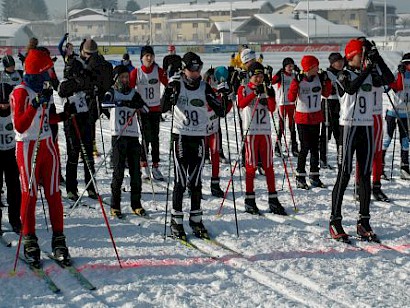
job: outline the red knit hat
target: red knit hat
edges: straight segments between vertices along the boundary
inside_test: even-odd
[[[167,50],[170,51],[175,51],[176,50],[175,45],[170,44],[170,46],[169,44]]]
[[[351,39],[347,44],[345,48],[345,56],[347,60],[352,60],[355,55],[363,52],[363,47],[364,43],[360,40],[355,39]]]
[[[309,55],[307,55],[303,57],[301,61],[301,65],[304,72],[307,72],[313,68],[313,67],[318,66],[319,66],[319,61],[315,56]]]
[[[52,67],[53,67],[53,62],[49,55],[44,51],[36,49],[33,49],[29,50],[28,54],[25,60],[25,70],[26,74],[40,74],[46,71]]]

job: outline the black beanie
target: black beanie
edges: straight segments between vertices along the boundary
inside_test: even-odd
[[[401,62],[404,63],[410,62],[410,53],[407,53],[403,55]]]
[[[113,70],[113,74],[114,78],[115,81],[118,77],[120,75],[123,73],[129,73],[129,72],[128,68],[124,65],[120,65],[116,66]]]
[[[3,67],[4,66],[6,68],[11,66],[15,66],[15,62],[12,56],[8,55],[7,55],[2,58]]]
[[[264,66],[259,62],[255,61],[250,65],[248,69],[248,73],[249,77],[252,77],[253,75],[260,74],[264,74]]]
[[[188,52],[182,57],[183,67],[189,70],[193,69],[194,68],[196,70],[201,67],[202,67],[203,63],[200,58],[200,56],[193,52]]]
[[[284,57],[282,64],[284,69],[287,65],[292,64],[294,65],[295,64],[293,59],[289,57],[285,58]]]
[[[152,46],[146,45],[141,48],[141,52],[140,57],[142,60],[142,57],[146,54],[156,55],[155,54]]]
[[[331,65],[336,62],[342,60],[343,60],[343,56],[339,53],[331,53],[328,58]]]

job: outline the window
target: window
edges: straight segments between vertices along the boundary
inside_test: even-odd
[[[159,23],[155,23],[155,30],[161,30],[161,24]]]
[[[198,39],[198,34],[193,34],[192,39],[195,41],[199,40]]]
[[[92,29],[92,25],[87,25],[87,29]]]
[[[198,23],[194,23],[192,24],[193,28],[198,28]]]
[[[181,23],[177,23],[177,29],[181,29]]]
[[[353,13],[351,14],[350,15],[350,20],[355,20],[356,19],[356,15],[357,14]]]
[[[141,25],[141,30],[144,30],[145,26],[143,25]]]

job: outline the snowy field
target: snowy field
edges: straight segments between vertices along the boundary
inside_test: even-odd
[[[284,218],[267,213],[268,200],[265,177],[258,175],[255,181],[257,204],[266,216],[254,216],[244,213],[244,199],[240,189],[239,172],[234,175],[239,238],[236,234],[234,210],[231,193],[225,203],[222,217],[216,216],[221,200],[210,195],[210,165],[206,165],[203,174],[203,195],[204,223],[212,237],[232,250],[228,250],[195,238],[191,239],[203,252],[187,247],[172,239],[164,240],[165,202],[165,183],[154,183],[156,194],[153,200],[150,184],[143,184],[143,206],[148,210],[151,220],[132,216],[129,204],[129,193],[123,193],[122,211],[129,214],[125,220],[109,219],[123,268],[119,267],[98,202],[85,197],[84,201],[96,209],[79,207],[65,219],[65,233],[75,265],[98,289],[94,291],[85,290],[69,273],[44,256],[44,268],[62,291],[59,295],[52,293],[44,282],[19,261],[16,275],[11,276],[18,236],[7,232],[4,237],[13,243],[13,248],[0,247],[0,307],[228,307],[408,307],[410,299],[409,291],[410,269],[409,212],[410,208],[408,183],[399,179],[399,143],[397,139],[393,173],[394,181],[383,181],[383,190],[393,200],[389,203],[371,201],[372,226],[385,245],[355,241],[353,245],[346,245],[329,239],[328,224],[331,205],[331,193],[336,177],[336,170],[321,170],[321,178],[329,189],[299,190],[295,188],[294,173],[290,174],[298,212],[294,212],[288,184],[282,185],[283,167],[280,159],[275,157],[276,185],[281,203],[291,215]],[[343,209],[345,231],[354,235],[359,204],[353,200],[353,181],[351,181],[344,198]],[[164,176],[168,174],[170,115],[166,115],[166,121],[161,123],[161,166]],[[40,200],[37,209],[37,233],[41,247],[50,251],[51,231],[47,231]],[[99,190],[104,199],[110,196],[111,171],[102,168],[96,176]],[[276,72],[285,56],[293,56],[299,64],[302,54],[265,54],[264,64],[270,64]],[[229,59],[229,54],[203,55],[204,67],[226,65]],[[237,158],[232,112],[227,118],[232,158]],[[387,64],[394,70],[402,57],[399,53],[384,54]],[[103,135],[106,152],[110,149],[109,123],[107,119],[102,119]],[[61,125],[60,147],[63,172],[65,177],[66,150],[65,139]],[[230,177],[229,165],[221,165],[221,186],[224,190]],[[335,144],[333,140],[329,144],[329,163],[336,167]],[[78,168],[80,193],[84,188],[82,164]],[[387,154],[387,173],[390,174],[393,144]],[[317,54],[324,68],[328,66],[327,53]],[[62,76],[63,63],[60,58],[56,64],[58,76]],[[98,149],[102,152],[100,129],[97,125]],[[8,229],[7,214],[4,210],[3,229]],[[228,145],[224,136],[224,151],[228,154]],[[184,201],[188,212],[190,202],[187,196]],[[106,59],[121,59],[119,54]],[[162,55],[157,55],[158,63],[162,63]],[[292,157],[292,166],[296,169],[296,160]],[[139,64],[139,59],[132,57],[134,64]],[[185,230],[190,230],[185,216]],[[56,95],[57,105],[61,109],[61,103]],[[223,133],[225,137],[225,122],[222,121]],[[129,178],[125,178],[124,185],[129,185]],[[67,213],[69,204],[64,204]]]

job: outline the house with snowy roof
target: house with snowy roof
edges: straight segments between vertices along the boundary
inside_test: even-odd
[[[240,43],[244,42],[262,44],[281,44],[304,43],[339,43],[364,35],[364,33],[353,27],[345,25],[341,25],[333,23],[316,14],[286,14],[275,13],[271,14],[256,14],[251,18],[235,29],[234,33],[240,38]]]
[[[86,37],[91,37],[98,41],[99,40],[111,41],[112,40],[128,40],[128,28],[125,23],[129,19],[132,17],[131,12],[122,10],[115,10],[111,9],[107,10],[103,9],[96,9],[86,8],[84,9],[79,9],[71,10],[68,15],[69,21],[69,32],[72,39],[77,39],[79,40]]]
[[[384,28],[384,4],[370,0],[324,0],[320,1],[301,1],[294,7],[294,12],[301,13],[313,13],[322,17],[336,24],[342,24],[351,26],[363,32],[367,35],[373,35],[380,31],[382,24]],[[394,29],[396,20],[395,7],[391,5],[387,5],[387,28]]]
[[[30,29],[27,24],[8,21],[6,22],[0,22],[0,46],[26,46],[30,38],[34,36],[33,32]],[[3,54],[3,52],[0,53]]]
[[[274,9],[272,5],[269,1],[234,1],[216,2],[211,0],[206,3],[198,3],[194,1],[178,4],[165,4],[153,5],[134,12],[133,13],[135,19],[127,21],[127,25],[129,26],[130,40],[135,43],[145,43],[151,40],[151,43],[188,43],[192,42],[201,43],[207,43],[212,41],[211,30],[215,22],[236,22],[245,20],[258,13],[271,13]],[[222,27],[226,30],[226,25],[218,24],[217,28]],[[233,27],[230,23],[229,28]]]

